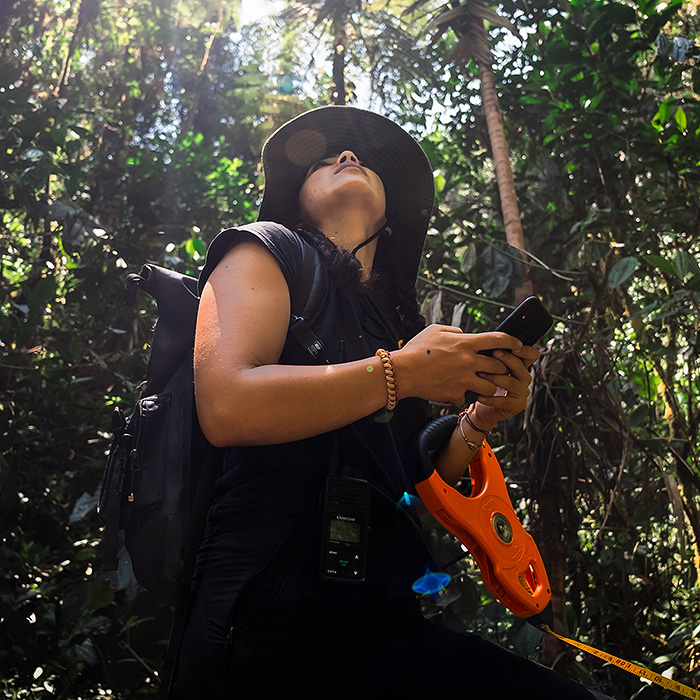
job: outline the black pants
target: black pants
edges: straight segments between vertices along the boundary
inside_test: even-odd
[[[315,569],[315,533],[305,527],[277,523],[268,528],[258,525],[255,529],[255,547],[251,547],[249,534],[242,531],[209,532],[200,551],[191,606],[179,657],[173,700],[258,698],[268,700],[299,695],[313,699],[378,699],[424,700],[443,696],[489,700],[591,700],[604,697],[549,669],[510,652],[476,635],[462,634],[422,618],[413,597],[394,598],[390,595],[379,595],[370,587],[322,583],[308,573]],[[256,551],[271,552],[264,562],[256,560]]]
[[[589,700],[606,698],[547,668],[516,655],[475,635],[459,634],[439,624],[421,620],[405,637],[390,635],[380,645],[373,639],[355,638],[356,647],[335,638],[311,638],[306,630],[288,624],[258,642],[251,654],[244,648],[229,649],[234,658],[227,658],[227,653],[206,644],[194,651],[199,663],[180,676],[176,698],[252,698],[269,699],[300,695],[307,698],[349,699],[354,698],[385,700],[393,698],[424,700],[437,697],[460,697],[484,700]],[[192,661],[192,648],[183,650]],[[229,677],[221,677],[223,668]]]

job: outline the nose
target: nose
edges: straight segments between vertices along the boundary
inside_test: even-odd
[[[344,150],[338,155],[337,162],[339,164],[343,163],[349,160],[355,162],[359,163],[359,160],[355,154],[350,150]]]

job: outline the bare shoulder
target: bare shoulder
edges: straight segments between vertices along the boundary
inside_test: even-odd
[[[202,292],[198,315],[195,348],[195,367],[201,366],[202,360],[210,370],[212,360],[219,371],[227,371],[225,367],[255,366],[277,362],[281,352],[288,328],[290,312],[289,291],[282,271],[277,261],[264,245],[252,239],[244,239],[225,254],[208,279]]]
[[[265,286],[279,287],[280,284],[286,287],[283,274],[276,259],[263,243],[253,238],[244,238],[227,252],[212,272],[205,286],[210,285],[216,293],[223,292],[230,288],[238,288],[255,283],[258,288]]]

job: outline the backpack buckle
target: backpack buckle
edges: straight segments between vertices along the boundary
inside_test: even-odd
[[[125,285],[124,300],[125,305],[133,306],[136,299],[137,289],[140,282],[144,280],[139,274],[133,273],[127,276]]]
[[[292,319],[290,325],[290,330],[311,358],[316,361],[321,360],[326,361],[325,354],[325,349],[322,342],[311,329],[303,317],[292,315]]]

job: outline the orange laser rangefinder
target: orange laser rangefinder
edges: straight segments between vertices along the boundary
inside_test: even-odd
[[[547,573],[538,549],[533,539],[523,528],[511,504],[506,484],[498,460],[485,441],[470,463],[472,484],[471,495],[465,496],[444,482],[432,466],[430,451],[444,445],[457,424],[458,416],[450,415],[434,420],[422,433],[419,439],[419,448],[424,465],[431,474],[416,486],[417,494],[438,522],[464,544],[479,566],[484,583],[501,603],[519,617],[526,619],[542,615],[550,602],[551,591]]]

